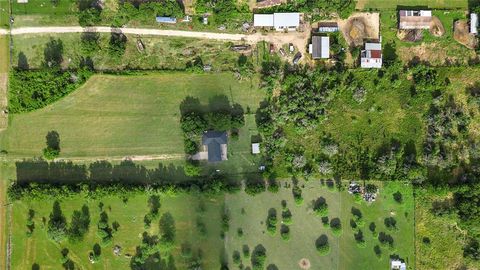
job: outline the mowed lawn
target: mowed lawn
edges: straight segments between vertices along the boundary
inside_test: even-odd
[[[67,240],[58,243],[49,239],[46,232],[46,226],[43,222],[44,217],[48,224],[50,212],[52,211],[53,200],[37,201],[16,201],[13,205],[12,269],[25,270],[31,270],[33,264],[38,264],[41,269],[63,269],[61,262],[61,249],[66,248],[70,251],[68,256],[75,264],[75,269],[130,269],[131,256],[135,255],[136,247],[141,244],[143,232],[147,232],[151,235],[159,235],[159,218],[154,220],[149,229],[145,229],[143,219],[148,212],[148,193],[129,197],[128,202],[124,203],[120,197],[107,197],[102,199],[90,200],[77,196],[61,201],[61,208],[69,226],[73,210],[80,210],[84,204],[89,208],[91,222],[89,230],[81,242],[71,242]],[[193,195],[184,194],[173,197],[165,195],[160,195],[160,216],[168,211],[174,217],[176,232],[176,240],[171,252],[174,258],[177,269],[186,269],[186,262],[181,256],[181,245],[188,243],[195,255],[201,249],[205,269],[219,269],[220,265],[219,255],[222,249],[223,243],[220,237],[220,220],[222,196],[216,197],[203,198]],[[100,238],[97,234],[97,225],[101,211],[99,207],[100,202],[104,203],[103,210],[108,214],[109,226],[116,220],[120,225],[118,231],[114,234],[112,244],[103,245]],[[88,255],[96,243],[101,244],[101,251],[100,262],[93,264],[89,262]],[[27,237],[26,233],[27,229],[26,225],[29,208],[35,212],[34,220],[35,228],[32,236]],[[199,217],[205,225],[207,232],[206,236],[199,235],[196,225]],[[122,248],[121,256],[113,255],[113,248],[116,244]],[[202,200],[206,210],[199,215],[197,208]],[[169,252],[162,250],[162,259],[168,258]]]
[[[286,188],[283,182],[279,192],[275,194],[267,192],[252,197],[244,193],[240,193],[226,196],[226,204],[232,216],[229,233],[227,234],[226,243],[230,265],[234,264],[231,256],[236,250],[242,254],[243,246],[247,245],[251,252],[258,245],[262,245],[266,250],[267,255],[266,266],[275,265],[279,269],[300,269],[299,262],[303,257],[311,262],[311,269],[389,269],[389,255],[396,254],[406,260],[409,269],[413,269],[414,257],[413,245],[414,241],[414,210],[412,186],[397,182],[385,183],[377,183],[380,189],[380,195],[374,203],[370,204],[355,202],[354,197],[345,191],[333,191],[321,186],[320,181],[311,181],[301,183],[304,202],[300,207],[295,204],[292,193],[291,188]],[[340,218],[343,227],[343,231],[340,237],[334,236],[330,228],[322,225],[321,218],[315,215],[312,208],[313,201],[321,197],[325,198],[329,209],[329,218]],[[364,225],[360,228],[363,232],[366,246],[362,248],[358,247],[354,239],[354,230],[350,227],[351,211],[352,207],[359,209],[363,215]],[[293,223],[289,226],[291,232],[289,241],[282,240],[279,232],[282,221],[282,200],[287,201],[287,208],[291,211]],[[386,232],[394,238],[394,248],[383,247],[368,228],[371,221],[376,223],[376,232]],[[323,234],[327,235],[330,243],[331,251],[327,256],[320,256],[315,247],[315,240]],[[266,229],[266,222],[268,211],[272,208],[276,210],[278,220],[276,233],[273,237]],[[397,230],[387,230],[383,220],[388,217],[394,217],[397,222]],[[403,204],[394,202],[392,194],[399,191],[403,194]],[[380,245],[383,253],[380,257],[375,256],[374,245]],[[242,264],[246,267],[251,265],[251,259],[242,255]],[[243,237],[238,236],[237,231],[240,227],[243,231]]]
[[[358,9],[374,9],[378,10],[391,9],[397,9],[398,6],[415,7],[423,7],[435,9],[468,9],[468,0],[358,0],[356,7]]]
[[[10,116],[9,128],[1,134],[1,148],[7,151],[11,157],[25,157],[40,156],[45,145],[45,137],[48,131],[56,130],[60,135],[61,157],[96,157],[142,155],[151,155],[180,156],[184,154],[183,135],[180,126],[180,105],[187,96],[198,98],[202,104],[207,105],[211,97],[225,94],[231,102],[240,103],[246,112],[248,106],[253,114],[264,94],[257,88],[258,84],[256,79],[241,81],[236,80],[231,73],[207,74],[175,73],[156,73],[158,74],[129,76],[95,75],[82,87],[54,104],[33,112]]]

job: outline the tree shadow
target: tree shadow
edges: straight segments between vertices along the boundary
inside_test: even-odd
[[[50,131],[49,131],[46,136],[46,141],[47,147],[48,147],[55,150],[60,150],[60,137],[58,132],[54,130]]]
[[[63,41],[60,39],[56,39],[50,38],[50,39],[45,46],[44,53],[44,66],[49,67],[60,67],[62,62],[63,62]]]
[[[18,68],[20,70],[28,70],[29,68],[28,60],[27,59],[26,55],[22,52],[21,51],[18,55],[17,69]]]
[[[188,96],[181,102],[180,107],[180,111],[182,116],[188,114],[192,113],[196,113],[199,114],[203,112],[202,109],[203,109],[199,99],[191,96]]]

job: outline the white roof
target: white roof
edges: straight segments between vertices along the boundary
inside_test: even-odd
[[[381,50],[381,43],[365,43],[365,50]]]
[[[274,15],[272,14],[254,14],[254,26],[257,27],[270,27],[274,26]]]
[[[475,13],[471,13],[470,16],[470,33],[475,34],[479,33],[478,32],[478,15]]]
[[[327,37],[321,37],[321,58],[329,58],[329,53],[330,47],[330,43],[328,35]]]
[[[391,269],[394,270],[406,270],[406,264],[403,262],[399,260],[392,260],[391,263]]]
[[[254,27],[274,27],[278,29],[287,28],[297,28],[300,24],[300,13],[276,13],[272,14],[254,14]]]
[[[298,27],[300,24],[300,13],[274,13],[274,27],[277,28],[281,28],[290,27],[288,28],[294,27]]]
[[[420,12],[420,16],[427,17],[431,17],[432,15],[432,11],[430,10],[421,10]]]
[[[252,153],[255,154],[259,154],[260,152],[260,144],[258,143],[252,143]]]

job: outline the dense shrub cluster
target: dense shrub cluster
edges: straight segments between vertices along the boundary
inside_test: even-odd
[[[54,102],[73,91],[86,81],[92,74],[89,70],[63,71],[59,69],[43,69],[41,70],[31,70],[27,71],[21,70],[12,70],[10,73],[9,85],[10,83],[9,104],[9,112],[14,113],[25,112],[30,111],[44,107],[49,104]]]

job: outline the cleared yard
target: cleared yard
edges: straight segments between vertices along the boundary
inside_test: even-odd
[[[247,106],[253,114],[264,94],[257,88],[258,83],[254,76],[251,80],[238,81],[229,73],[207,74],[173,73],[155,73],[157,74],[123,76],[101,75],[94,76],[82,87],[58,102],[34,112],[10,116],[10,126],[1,136],[1,149],[8,151],[10,157],[40,156],[45,145],[45,137],[48,131],[55,130],[60,134],[61,157],[90,157],[144,155],[180,155],[184,154],[183,135],[180,126],[180,104],[188,96],[197,98],[204,104],[208,104],[210,98],[220,95],[226,96],[230,102],[239,103],[247,113]],[[247,116],[247,127],[254,128],[253,118]]]

